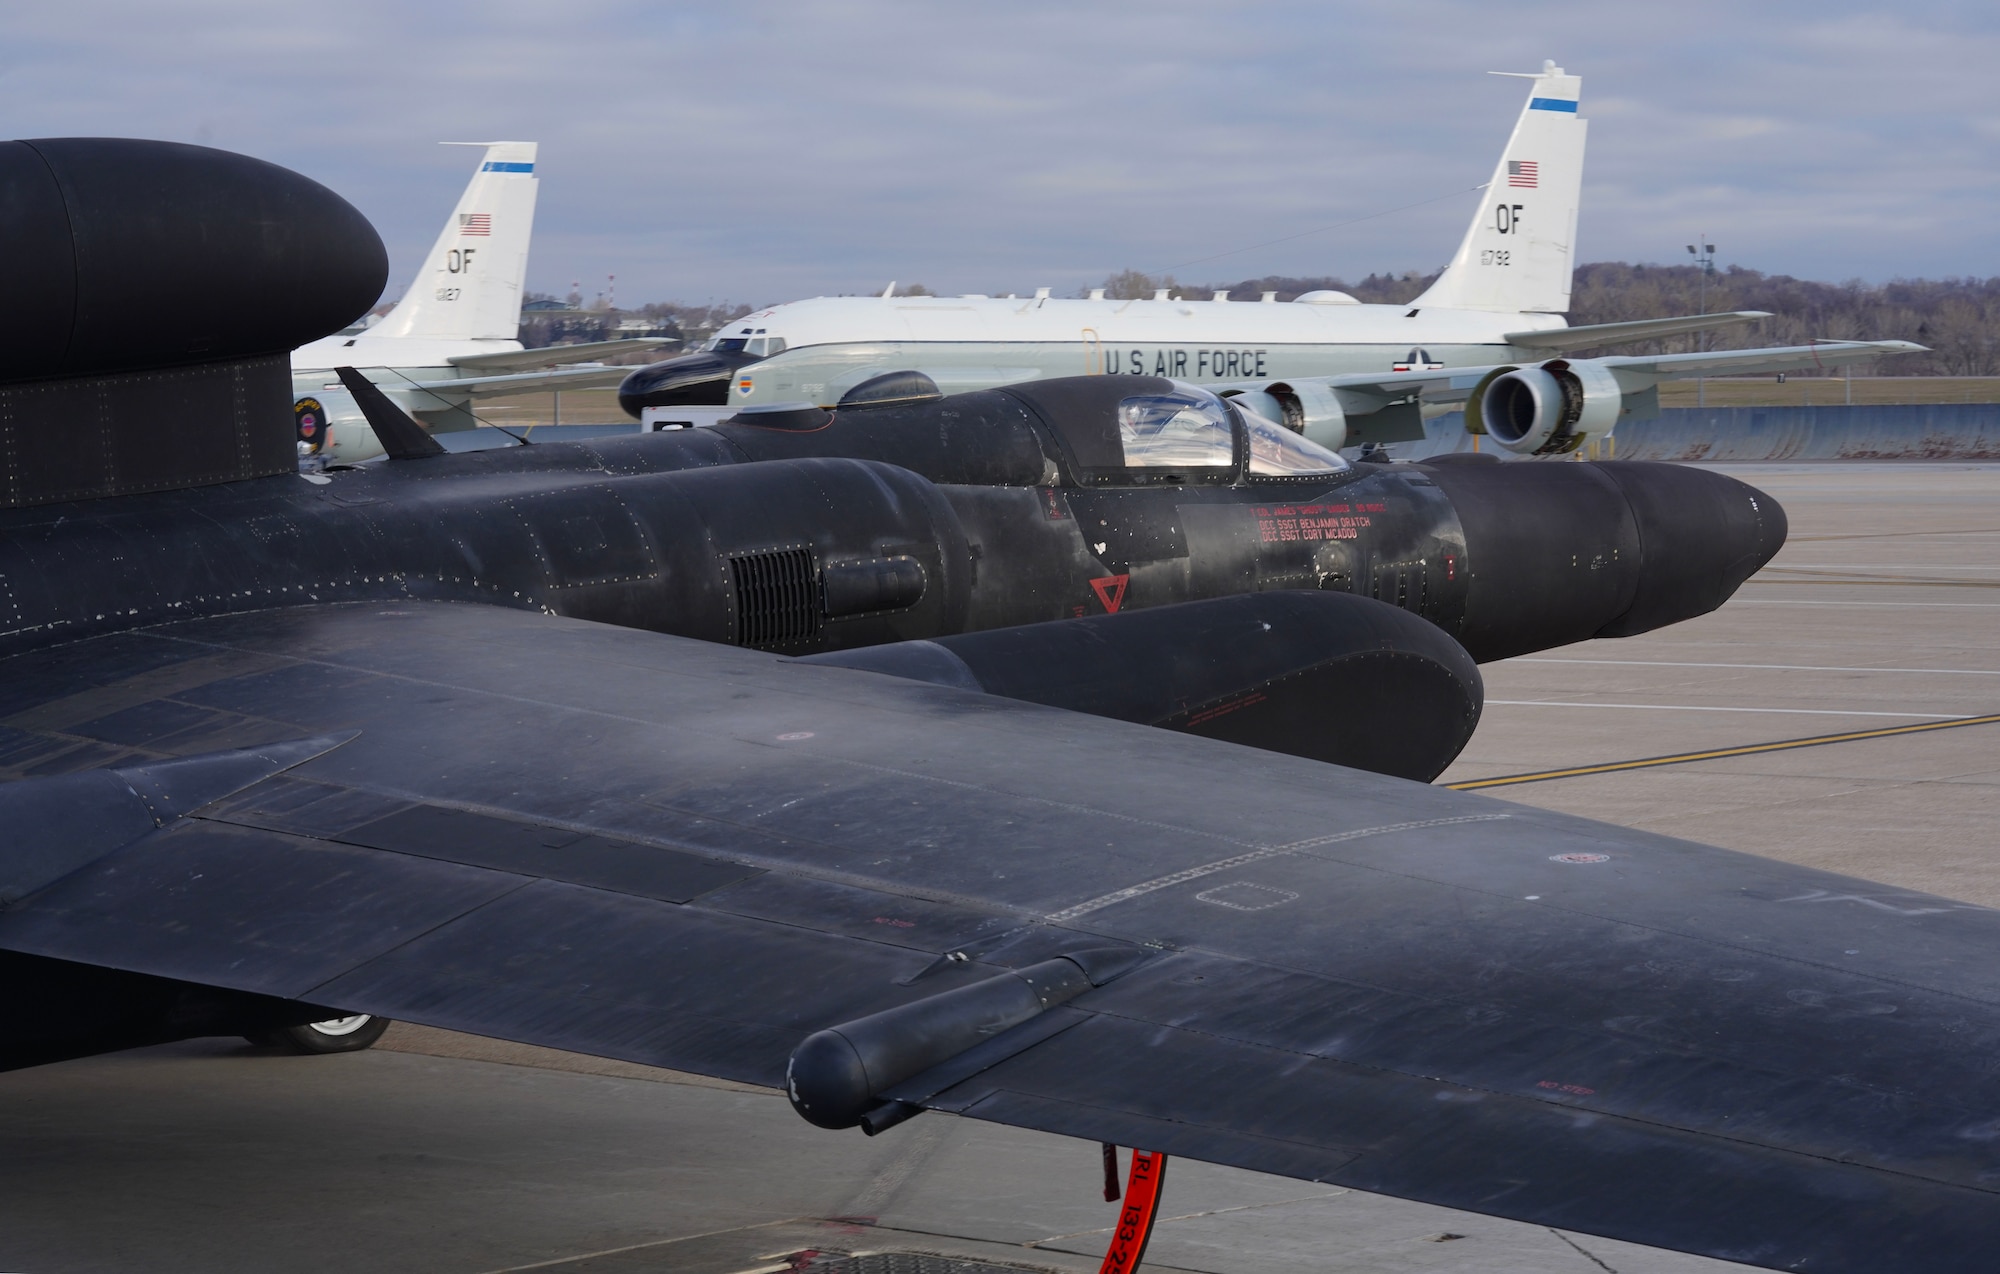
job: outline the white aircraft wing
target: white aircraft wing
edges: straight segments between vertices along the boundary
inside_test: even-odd
[[[1735,311],[1695,316],[1682,316],[1506,333],[1502,339],[1519,348],[1556,351],[1652,339],[1739,326],[1770,316],[1768,311]]]
[[[1625,393],[1637,392],[1667,380],[1713,375],[1741,375],[1840,366],[1892,354],[1924,351],[1926,347],[1905,340],[1822,342],[1810,345],[1648,356],[1613,356],[1573,362],[1595,364],[1611,371]],[[1348,374],[1314,378],[1292,378],[1287,384],[1316,383],[1334,391],[1350,415],[1379,405],[1420,400],[1428,405],[1462,402],[1493,373],[1514,369],[1516,363],[1403,372]],[[1271,381],[1212,386],[1219,394],[1265,390]]]
[[[1612,369],[1623,384],[1630,377],[1647,376],[1656,381],[1711,374],[1755,374],[1844,365],[1888,354],[1923,352],[1928,348],[1909,341],[1893,340],[1885,341],[1832,341],[1800,346],[1645,356],[1616,356],[1595,360]]]
[[[510,372],[568,366],[601,361],[607,358],[654,349],[672,343],[664,338],[625,338],[590,343],[457,356],[446,360],[450,365],[463,369],[494,372]]]
[[[586,365],[510,374],[408,382],[402,385],[384,385],[385,390],[421,390],[446,398],[491,398],[550,391],[616,387],[633,369],[628,366]]]

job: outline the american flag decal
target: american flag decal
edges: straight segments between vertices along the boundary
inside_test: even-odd
[[[1536,188],[1538,183],[1538,163],[1534,161],[1507,161],[1508,186],[1518,188]]]
[[[459,214],[460,234],[467,236],[491,236],[491,214],[485,213]]]

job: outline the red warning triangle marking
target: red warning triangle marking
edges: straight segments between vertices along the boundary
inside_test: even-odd
[[[1116,613],[1122,605],[1130,574],[1120,574],[1113,576],[1093,579],[1089,582],[1107,613]]]

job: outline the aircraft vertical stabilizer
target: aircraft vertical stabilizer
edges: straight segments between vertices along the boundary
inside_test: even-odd
[[[531,142],[485,142],[485,156],[406,294],[369,335],[374,336],[480,340],[516,338],[537,190],[535,172],[536,144]]]
[[[1569,308],[1575,236],[1587,123],[1577,115],[1581,80],[1547,61],[1542,72],[1533,74],[1530,96],[1455,257],[1440,278],[1412,305],[1503,312],[1564,312]]]

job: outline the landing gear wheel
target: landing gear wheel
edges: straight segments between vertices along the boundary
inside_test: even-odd
[[[252,1043],[282,1048],[294,1053],[312,1055],[343,1053],[365,1050],[377,1042],[389,1026],[391,1020],[372,1015],[358,1014],[246,1036]]]

